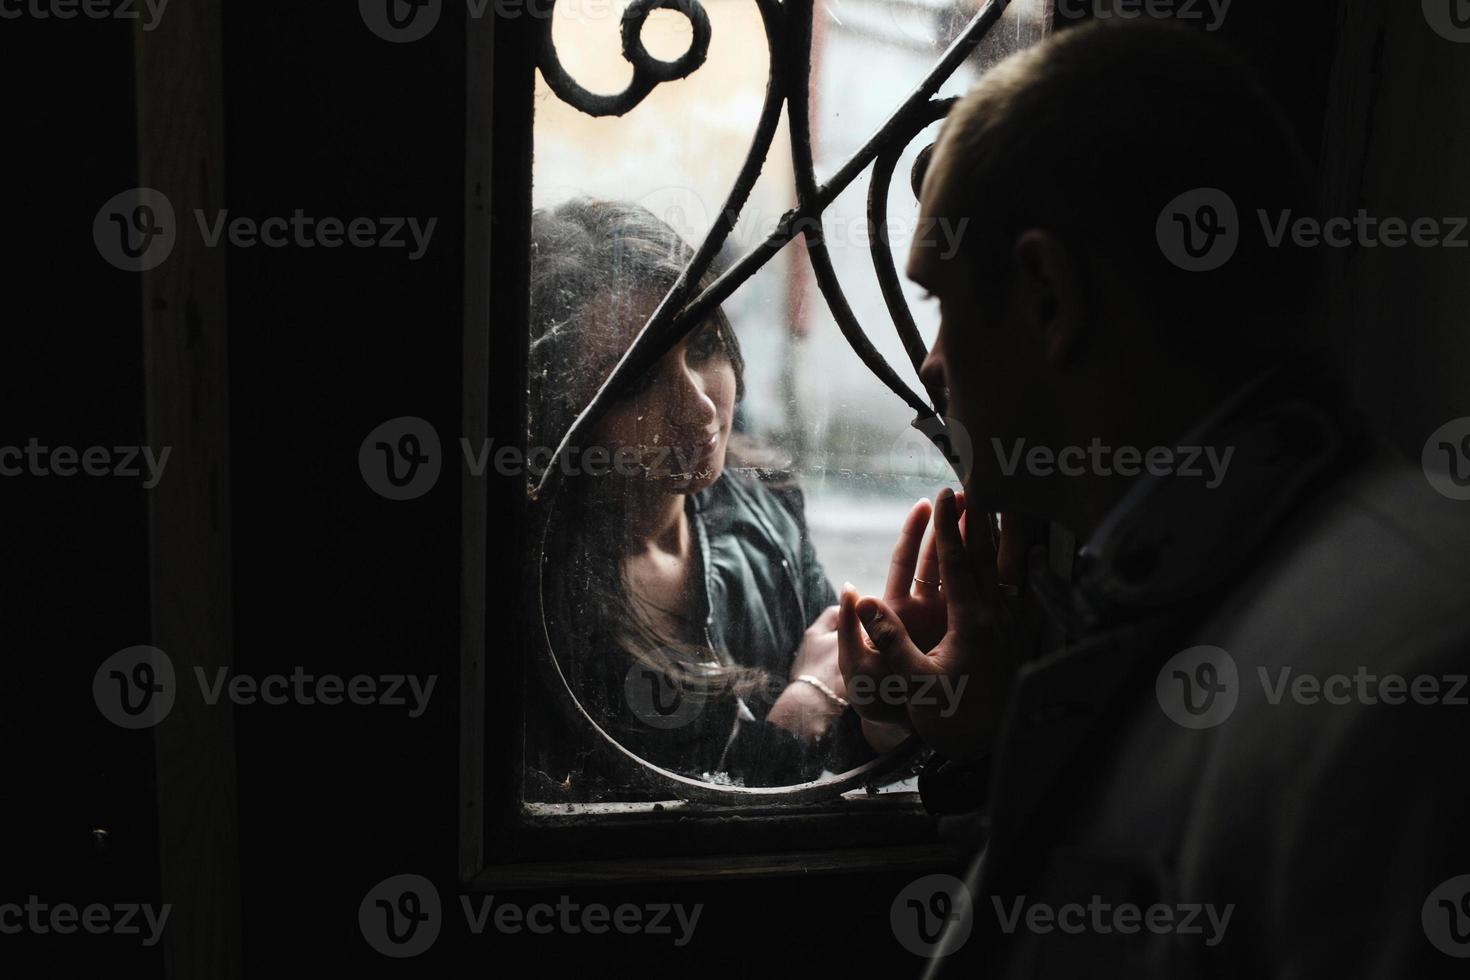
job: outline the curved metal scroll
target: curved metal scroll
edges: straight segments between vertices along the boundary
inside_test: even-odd
[[[933,409],[908,387],[871,343],[847,301],[826,245],[821,212],[817,212],[814,220],[805,223],[804,230],[808,257],[817,282],[844,337],[857,355],[875,376],[915,409],[920,419],[933,413]],[[810,51],[812,0],[786,0],[792,7],[792,43],[790,49],[794,77],[788,104],[792,157],[798,200],[798,211],[809,212],[818,194],[810,137],[809,87],[810,57],[794,54]]]
[[[952,98],[928,102],[925,112],[913,116],[905,130],[896,131],[896,140],[876,158],[869,187],[868,204],[869,243],[877,280],[896,329],[916,372],[927,356],[927,349],[921,338],[903,291],[894,261],[888,235],[888,203],[892,174],[903,151],[926,126],[944,117],[959,99]],[[929,388],[928,392],[938,414],[942,416],[944,409],[944,392]]]
[[[551,36],[552,15],[546,18],[538,61],[540,69],[550,88],[565,102],[592,116],[622,115],[634,108],[660,83],[684,78],[702,66],[707,56],[712,30],[707,13],[699,0],[634,0],[623,13],[621,24],[623,57],[633,65],[634,75],[624,91],[614,95],[601,95],[588,91],[573,79],[561,63]],[[654,58],[646,49],[640,33],[648,17],[655,9],[678,10],[690,21],[693,34],[691,45],[684,55],[672,62]]]

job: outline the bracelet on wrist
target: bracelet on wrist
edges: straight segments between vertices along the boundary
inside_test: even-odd
[[[850,702],[839,696],[826,684],[811,674],[803,674],[794,678],[794,682],[804,682],[816,688],[831,702],[844,709],[848,707]]]

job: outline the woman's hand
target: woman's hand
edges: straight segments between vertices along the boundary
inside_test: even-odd
[[[839,607],[834,605],[823,610],[806,630],[792,663],[788,677],[793,681],[800,675],[812,675],[832,689],[838,696],[845,697],[845,687],[838,661],[838,646],[836,629]]]
[[[812,739],[820,738],[844,709],[813,684],[795,681],[798,676],[809,675],[820,681],[838,697],[846,698],[846,690],[839,664],[839,654],[836,627],[839,607],[833,606],[823,611],[806,630],[792,663],[789,675],[790,682],[773,705],[766,719],[801,736]]]

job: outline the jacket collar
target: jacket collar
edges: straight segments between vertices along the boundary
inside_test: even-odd
[[[1035,822],[1052,792],[1081,777],[1125,697],[1149,686],[1147,680],[1207,614],[1227,586],[1245,571],[1291,513],[1352,457],[1359,427],[1336,375],[1323,365],[1306,360],[1284,365],[1249,382],[1193,430],[1189,443],[1235,448],[1225,479],[1207,490],[1200,479],[1142,476],[1082,549],[1076,583],[1070,586],[1045,570],[1032,582],[1039,599],[1078,639],[1076,644],[1024,666],[1015,682],[998,746],[990,796],[993,803],[986,880],[993,883],[998,856],[1011,853],[1013,841]]]
[[[1214,592],[1238,576],[1279,529],[1285,518],[1350,456],[1361,428],[1338,374],[1318,358],[1304,357],[1272,367],[1248,381],[1178,441],[1182,466],[1196,465],[1200,475],[1141,475],[1079,551],[1075,581],[1069,584],[1043,569],[1033,583],[1043,606],[1075,637]],[[1219,468],[1218,480],[1210,479],[1209,459]]]

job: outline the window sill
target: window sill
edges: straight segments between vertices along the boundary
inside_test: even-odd
[[[918,844],[893,847],[798,852],[742,856],[735,860],[728,854],[696,857],[612,860],[553,864],[528,864],[504,865],[487,869],[466,886],[472,891],[485,891],[653,882],[686,882],[872,871],[912,873],[946,871],[962,868],[969,855],[966,849],[947,844]]]

